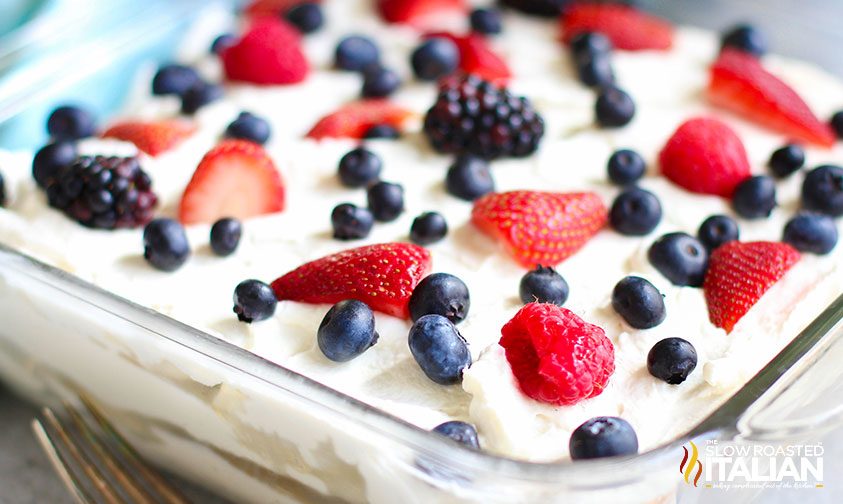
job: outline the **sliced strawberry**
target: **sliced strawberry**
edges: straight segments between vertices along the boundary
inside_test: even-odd
[[[315,304],[334,303],[351,298],[364,302],[374,310],[398,317],[409,318],[408,302],[412,292],[421,279],[427,275],[431,267],[430,253],[422,247],[407,243],[385,243],[350,249],[309,262],[282,276],[271,284],[278,300],[289,300]]]
[[[460,69],[463,73],[476,75],[486,80],[503,85],[511,78],[512,74],[506,61],[492,50],[487,39],[479,34],[473,33],[461,36],[446,32],[432,32],[425,36],[429,38],[440,37],[452,40],[458,48],[460,56]]]
[[[140,150],[152,156],[156,156],[177,146],[196,131],[196,125],[189,121],[180,119],[170,119],[158,121],[126,121],[117,123],[109,127],[101,136],[105,138],[113,138],[133,143]]]
[[[716,105],[730,110],[758,124],[786,135],[791,139],[825,147],[832,147],[835,142],[835,135],[829,124],[818,119],[801,97],[787,84],[766,70],[756,56],[737,50],[728,48],[723,50],[711,69],[707,92],[709,100]]]
[[[287,11],[293,7],[303,3],[303,0],[253,0],[244,9],[245,14],[252,17],[271,16],[276,17],[282,15]],[[321,0],[306,0],[309,2],[321,3]]]
[[[711,322],[716,326],[731,332],[735,325],[755,304],[800,258],[800,253],[788,244],[775,242],[754,242],[744,243],[733,241],[716,248],[711,254],[709,267],[704,281],[703,288]]]
[[[730,197],[738,184],[750,176],[750,166],[743,143],[733,130],[723,122],[712,118],[694,118],[683,123],[670,138],[660,153],[660,164],[662,173],[669,179],[678,185],[692,192]]]
[[[299,82],[305,79],[310,68],[301,47],[301,38],[299,32],[288,23],[276,17],[262,17],[257,19],[239,41],[223,49],[220,55],[226,78],[232,81],[246,82],[261,85],[289,84]]]
[[[370,99],[347,104],[336,111],[320,119],[305,136],[315,139],[332,138],[351,138],[360,139],[373,126],[385,124],[400,129],[406,119],[412,115],[411,111],[383,99]]]
[[[623,50],[667,50],[673,46],[674,29],[667,21],[640,11],[633,7],[614,4],[599,4],[577,3],[567,7],[560,19],[563,42],[568,43],[578,34],[585,32],[600,32],[609,38],[615,48]]]
[[[467,10],[465,0],[377,0],[377,9],[383,19],[390,23],[407,24],[418,28],[431,27],[441,25],[442,16],[457,15],[464,16]]]
[[[472,212],[472,223],[485,233],[501,241],[520,264],[530,269],[538,265],[552,266],[561,262],[576,252],[607,223],[607,210],[600,197],[593,193],[557,193],[533,191],[512,191],[503,193],[491,193],[476,200]]]
[[[225,140],[207,153],[200,162],[181,199],[179,210],[179,218],[183,224],[210,223],[224,217],[243,219],[259,215],[283,211],[285,202],[285,188],[279,173],[270,157],[261,146],[252,142],[240,140]]]

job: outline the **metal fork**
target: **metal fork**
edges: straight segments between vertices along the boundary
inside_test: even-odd
[[[43,408],[41,417],[33,420],[32,425],[35,436],[63,483],[80,504],[104,502],[108,504],[136,503],[149,504],[189,504],[188,500],[159,474],[147,465],[130,445],[105,418],[98,408],[88,398],[79,397],[85,411],[81,412],[68,403],[64,404],[67,420],[61,420],[50,408]]]

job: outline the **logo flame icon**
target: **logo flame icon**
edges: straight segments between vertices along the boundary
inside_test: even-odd
[[[690,478],[696,468],[696,473],[693,480],[693,484],[696,488],[702,473],[702,464],[698,459],[699,452],[697,447],[693,441],[689,441],[691,448],[690,454],[688,449],[683,445],[684,455],[679,467],[680,468],[680,472],[684,477],[685,484],[690,484],[691,482]]]

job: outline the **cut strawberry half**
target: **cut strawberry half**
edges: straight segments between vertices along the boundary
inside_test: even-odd
[[[117,123],[109,127],[101,136],[105,138],[112,138],[133,143],[138,149],[153,157],[176,147],[196,131],[196,125],[190,121],[179,119],[169,119],[158,121],[126,121]]]
[[[374,99],[355,102],[345,105],[336,111],[320,119],[311,129],[306,136],[313,139],[334,138],[349,138],[360,139],[371,127],[379,125],[389,125],[400,130],[405,120],[411,116],[412,112],[385,99]]]
[[[330,303],[353,299],[364,302],[374,310],[405,319],[409,318],[408,302],[412,292],[421,279],[427,275],[431,267],[430,253],[422,247],[407,243],[386,243],[350,249],[309,262],[282,276],[271,284],[278,299],[315,304]]]
[[[437,37],[446,38],[454,42],[459,51],[460,59],[460,69],[463,73],[477,75],[483,79],[488,80],[500,85],[505,85],[512,75],[508,65],[504,59],[492,50],[487,39],[479,34],[473,33],[461,36],[446,32],[433,32],[426,35],[426,38],[433,38]]]
[[[667,50],[673,46],[674,29],[667,21],[643,12],[633,7],[622,5],[610,4],[576,3],[566,8],[560,20],[563,41],[568,44],[577,35],[584,32],[600,32],[610,39],[615,48],[623,50]]]
[[[781,133],[791,139],[829,148],[833,146],[836,140],[835,135],[830,125],[818,119],[805,102],[790,86],[766,70],[755,56],[738,50],[725,48],[720,54],[718,59],[711,68],[709,85],[707,91],[709,100],[714,104],[736,113],[760,125]]]
[[[279,173],[270,157],[261,146],[252,142],[240,140],[226,140],[208,152],[200,162],[181,199],[179,210],[179,219],[183,224],[210,223],[224,217],[243,219],[264,214],[279,212],[284,209],[285,199],[285,188]]]
[[[468,10],[464,0],[377,0],[377,9],[383,19],[390,23],[407,24],[419,28],[441,26],[442,17],[452,15],[464,16]]]
[[[262,17],[257,19],[239,41],[223,49],[220,55],[227,80],[263,85],[272,85],[296,83],[305,79],[309,71],[309,66],[301,47],[301,38],[299,32],[292,26],[278,17]]]
[[[514,191],[502,193],[492,193],[482,197],[475,202],[472,212],[472,223],[485,233],[503,243],[516,260],[524,267],[533,268],[538,265],[551,266],[558,264],[575,253],[607,223],[607,210],[599,196],[591,192],[575,193],[557,193],[533,191]]]
[[[247,16],[256,17],[269,16],[276,17],[281,16],[293,7],[302,4],[304,0],[253,0],[245,7],[244,12]],[[306,0],[311,3],[321,3],[321,0]]]

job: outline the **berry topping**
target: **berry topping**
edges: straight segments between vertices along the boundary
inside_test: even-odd
[[[497,9],[491,8],[476,8],[470,14],[470,21],[471,27],[474,32],[489,35],[499,34],[502,30],[502,25],[501,14]]]
[[[610,39],[614,47],[623,50],[662,50],[671,49],[673,42],[673,27],[664,20],[640,11],[632,7],[618,4],[573,3],[566,8],[560,20],[562,31],[563,41],[567,43],[575,36],[583,32],[600,32]]]
[[[409,309],[412,320],[417,320],[426,315],[435,314],[445,317],[454,324],[460,323],[467,317],[470,307],[470,297],[468,289],[464,282],[455,276],[445,273],[435,273],[424,278],[414,290],[409,300]]]
[[[277,305],[277,301],[272,288],[268,285],[258,280],[250,279],[242,282],[237,285],[234,291],[233,299],[234,305],[233,311],[237,314],[239,320],[243,322],[250,323],[267,319],[274,315]]]
[[[446,175],[445,184],[448,193],[458,198],[468,201],[472,201],[495,190],[495,184],[487,161],[472,155],[460,155],[449,168]]]
[[[575,429],[569,441],[569,452],[572,460],[579,460],[638,454],[638,440],[635,431],[627,421],[617,417],[604,417],[592,418]]]
[[[471,356],[465,340],[454,325],[446,318],[440,315],[432,314],[419,318],[411,327],[408,338],[409,347],[413,356],[426,376],[438,384],[447,385],[459,383],[462,379],[463,371],[471,365]]]
[[[223,33],[216,37],[212,43],[210,50],[212,54],[218,55],[226,48],[236,43],[238,38],[234,34],[230,33]]]
[[[532,268],[539,264],[554,266],[574,254],[605,226],[607,221],[607,210],[599,196],[593,193],[557,193],[534,191],[513,191],[502,193],[491,193],[475,201],[472,213],[472,223],[486,234],[502,242],[517,261],[524,267]]]
[[[800,213],[787,223],[784,230],[783,241],[791,245],[799,251],[823,255],[832,251],[838,242],[838,231],[834,221],[831,217],[823,214]]]
[[[166,64],[159,68],[153,78],[152,83],[152,93],[155,95],[175,95],[180,97],[184,95],[186,91],[203,82],[196,70],[188,66],[176,64]]]
[[[216,255],[221,257],[228,256],[235,252],[240,242],[242,234],[242,224],[239,220],[231,218],[222,218],[213,224],[210,231],[210,245],[212,250]]]
[[[72,164],[77,158],[77,150],[75,144],[69,141],[58,141],[60,142],[50,143],[38,150],[33,159],[33,167],[32,171],[33,177],[39,187],[46,189],[51,180],[55,179],[56,174],[59,170]]]
[[[811,170],[804,179],[801,192],[802,204],[806,209],[827,214],[836,217],[843,216],[843,167],[831,165],[824,165]]]
[[[237,118],[228,125],[225,131],[225,138],[239,139],[251,141],[261,145],[266,143],[270,137],[271,131],[269,123],[264,119],[249,112],[244,111],[239,114]]]
[[[300,35],[296,28],[279,18],[271,17],[264,17],[255,21],[238,42],[224,49],[221,54],[224,73],[228,80],[263,85],[291,84],[303,81],[308,74],[309,66],[301,47]]]
[[[768,165],[773,175],[778,178],[786,178],[794,173],[804,166],[805,160],[805,153],[803,148],[796,144],[788,144],[774,151],[769,160]]]
[[[6,205],[7,199],[5,184],[5,181],[2,175],[2,173],[0,173],[0,208],[4,207]]]
[[[651,245],[648,251],[648,258],[651,264],[674,285],[698,287],[702,285],[708,264],[708,253],[704,245],[697,239],[685,233],[675,232],[663,235]]]
[[[741,24],[732,28],[723,35],[721,47],[735,49],[751,54],[758,57],[762,56],[767,52],[768,44],[766,37],[762,32],[753,26],[748,24]]]
[[[272,285],[278,299],[296,301],[314,304],[321,303],[334,303],[348,299],[356,299],[364,302],[374,310],[398,317],[409,318],[408,302],[413,290],[421,279],[428,274],[431,265],[430,254],[423,248],[409,243],[388,243],[360,247],[347,250],[309,262],[275,280]]]
[[[317,339],[318,345],[323,354],[329,359],[336,362],[346,362],[360,355],[375,344],[380,337],[375,330],[375,319],[372,310],[363,302],[351,299],[336,303],[326,314],[319,326],[317,333]]]
[[[609,219],[612,228],[623,235],[634,236],[642,236],[648,234],[656,228],[661,220],[662,214],[661,204],[655,194],[643,189],[632,187],[621,192],[614,201],[610,210]]]
[[[421,245],[429,245],[437,242],[443,239],[448,233],[448,227],[445,219],[439,212],[425,212],[414,219],[412,223],[409,235],[411,242]]]
[[[181,112],[186,115],[191,115],[195,113],[204,106],[222,98],[224,91],[222,87],[216,84],[202,82],[190,88],[182,95]]]
[[[610,56],[606,53],[594,53],[587,56],[578,56],[575,60],[577,75],[580,82],[586,86],[603,88],[614,86],[615,78]]]
[[[320,119],[311,129],[306,136],[317,140],[325,138],[351,138],[360,139],[374,126],[387,125],[399,128],[412,113],[402,107],[395,105],[384,99],[370,99],[347,104],[336,111]]]
[[[378,98],[385,97],[394,93],[401,86],[401,80],[397,73],[390,69],[379,66],[375,66],[365,70],[362,91],[362,96],[366,98]]]
[[[331,216],[331,220],[333,231],[333,238],[341,240],[350,240],[366,238],[371,232],[374,222],[374,217],[369,209],[358,207],[350,203],[343,203],[336,206],[332,211]]]
[[[828,124],[818,119],[798,94],[787,84],[766,70],[758,59],[752,55],[733,49],[725,49],[712,67],[707,93],[709,99],[713,104],[725,108],[759,124],[797,140],[824,147],[832,147],[835,141],[834,133]]]
[[[800,259],[800,253],[789,244],[772,242],[743,242],[733,241],[720,246],[711,253],[709,268],[703,286],[705,297],[708,307],[710,321],[716,326],[725,329],[727,333],[731,332],[735,325],[763,295],[772,286]]]
[[[585,31],[574,35],[569,42],[570,49],[573,55],[576,60],[584,59],[588,59],[596,55],[608,55],[612,49],[612,42],[604,35],[597,32],[589,32]]]
[[[643,158],[635,151],[627,149],[623,149],[614,152],[608,160],[607,169],[609,178],[615,185],[623,186],[633,184],[642,178],[646,170],[646,164]]]
[[[367,196],[368,206],[376,220],[382,222],[391,222],[398,218],[404,210],[404,190],[402,186],[398,184],[383,181],[379,181],[372,185],[367,190]]]
[[[435,37],[427,40],[414,50],[411,56],[411,65],[415,75],[421,80],[433,81],[452,73],[458,68],[460,61],[459,51],[455,43],[451,39],[440,37]]]
[[[629,275],[617,283],[612,294],[612,305],[615,311],[632,327],[638,329],[648,329],[659,325],[666,319],[666,311],[663,296],[654,285],[644,278]]]
[[[338,171],[340,180],[343,185],[350,188],[365,187],[377,181],[382,169],[382,160],[374,153],[362,147],[359,147],[352,150],[343,156],[340,161]]]
[[[109,127],[101,136],[105,138],[114,138],[132,143],[140,150],[151,156],[155,156],[172,149],[179,145],[196,131],[196,127],[192,122],[180,119],[169,119],[152,122],[136,121],[128,121],[117,123]]]
[[[614,347],[601,328],[586,322],[569,310],[552,304],[530,303],[521,308],[515,316],[502,327],[500,343],[521,391],[534,400],[558,406],[575,404],[585,399],[601,394],[614,370]]]
[[[601,127],[606,128],[615,128],[624,126],[630,123],[634,117],[636,110],[636,106],[630,95],[617,87],[609,86],[600,90],[595,105],[595,116],[597,124]]]
[[[378,124],[371,127],[364,132],[362,139],[395,139],[400,138],[401,132],[393,126],[388,124]]]
[[[321,6],[318,3],[306,2],[295,6],[286,11],[284,18],[301,32],[305,34],[313,33],[321,28],[324,23],[324,17]]]
[[[459,15],[464,15],[466,11],[465,0],[377,0],[377,9],[383,19],[390,23],[408,24],[417,27],[431,27],[441,24],[442,18],[452,14]]]
[[[187,260],[191,253],[189,243],[183,226],[176,220],[165,218],[161,218],[150,221],[146,226],[143,233],[144,257],[149,264],[162,271],[171,272],[180,268]]]
[[[75,140],[93,136],[96,129],[96,121],[91,112],[78,106],[68,105],[57,107],[50,115],[47,122],[47,130],[51,137],[56,141],[67,140]]]
[[[546,267],[539,264],[536,268],[526,273],[522,278],[519,285],[519,295],[521,300],[524,304],[533,303],[551,303],[562,307],[569,295],[569,286],[565,279],[551,267]]]
[[[462,73],[475,75],[485,80],[499,84],[505,84],[512,74],[506,61],[493,50],[486,38],[478,34],[471,34],[460,36],[445,32],[435,32],[427,36],[433,38],[446,38],[455,43],[459,51],[459,67]]]
[[[759,176],[753,176],[744,180],[736,186],[732,199],[732,206],[737,214],[747,219],[757,219],[769,217],[773,209],[777,206],[776,195],[776,188],[774,180],[768,176],[763,175]]]
[[[244,13],[254,18],[270,16],[271,17],[282,16],[292,8],[303,3],[303,0],[251,0],[245,8]],[[311,0],[311,3],[320,3],[320,0]]]
[[[839,139],[843,139],[843,111],[838,111],[831,117],[830,123],[836,135]]]
[[[474,426],[465,422],[459,421],[448,421],[435,427],[432,431],[445,436],[459,443],[475,449],[479,449],[479,441],[477,432]]]
[[[739,239],[739,228],[737,222],[730,217],[723,215],[714,215],[705,219],[698,230],[698,238],[709,252],[713,250],[727,242],[734,241]]]
[[[179,220],[186,225],[200,223],[210,223],[224,217],[230,217],[243,220],[254,216],[283,211],[285,202],[285,191],[281,177],[271,159],[261,146],[254,143],[240,140],[225,140],[212,149],[203,157],[186,188],[179,205]]]
[[[424,131],[433,149],[443,153],[468,153],[488,159],[510,156],[523,157],[535,152],[544,133],[544,121],[533,108],[528,99],[514,96],[506,89],[473,76],[445,79],[441,85],[436,102],[427,112],[424,123]]]
[[[569,0],[501,0],[501,3],[508,7],[513,8],[525,13],[545,17],[555,17],[562,13],[564,8],[569,4]]]
[[[671,337],[657,342],[650,350],[647,357],[647,368],[651,375],[673,385],[682,383],[695,368],[697,364],[697,352],[691,343],[681,338]]]
[[[662,150],[659,157],[662,173],[673,182],[691,192],[731,197],[737,185],[750,176],[749,162],[743,143],[730,127],[718,120],[711,118],[695,118],[682,123],[670,138]]]
[[[340,41],[335,50],[335,65],[338,69],[352,71],[361,71],[368,67],[378,64],[380,57],[380,50],[376,44],[369,38],[361,35],[352,35],[346,37]]]

